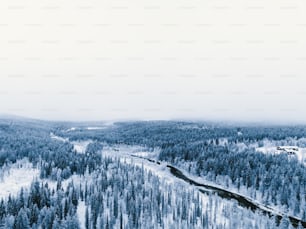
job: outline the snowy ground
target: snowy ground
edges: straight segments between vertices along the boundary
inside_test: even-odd
[[[75,149],[77,153],[85,153],[86,150],[88,145],[93,142],[91,141],[72,141],[69,143],[73,144],[74,148],[74,151]]]
[[[162,183],[164,182],[170,185],[174,185],[176,187],[182,187],[187,190],[193,189],[198,190],[195,186],[192,186],[182,180],[177,178],[171,174],[166,162],[159,162],[161,164],[153,163],[145,159],[144,158],[155,160],[158,156],[159,151],[149,152],[144,151],[143,147],[136,146],[118,145],[115,147],[111,146],[103,148],[102,155],[105,157],[110,157],[114,159],[119,159],[122,163],[126,163],[131,164],[142,167],[146,170],[151,172],[160,178]],[[224,209],[228,209],[234,205],[237,205],[235,208],[242,209],[235,201],[224,200],[219,197],[214,197],[201,193],[200,198],[202,203],[202,207],[208,211],[215,212],[213,215],[217,218],[215,222],[226,225],[230,223],[228,216],[224,215]],[[200,177],[190,175],[186,170],[182,170],[188,177],[197,181],[200,183],[208,183],[207,181]],[[207,203],[213,200],[219,202],[210,209],[207,208]],[[222,186],[219,186],[211,182],[209,182],[210,185],[222,188]],[[139,157],[145,157],[143,158],[138,158]]]
[[[134,146],[122,144],[117,144],[119,145],[105,146],[104,146],[102,154],[105,155],[112,157],[118,157],[122,158],[122,156],[129,156],[133,155],[137,156],[144,157],[152,159],[157,159],[159,155],[160,151],[159,149],[155,149],[155,150],[151,152],[147,151],[144,147],[135,145]]]
[[[143,147],[137,146],[118,145],[114,147],[113,146],[107,147],[107,146],[103,148],[102,155],[105,157],[109,157],[114,159],[118,159],[123,163],[133,164],[137,166],[143,166],[146,170],[150,171],[154,174],[170,183],[178,182],[178,179],[172,176],[166,166],[168,164],[164,163],[159,164],[161,165],[154,164],[156,163],[151,163],[146,160],[139,158],[133,156],[137,156],[149,158],[156,158],[159,152],[157,151],[151,152],[147,152],[143,151]]]
[[[94,126],[82,127],[72,127],[68,129],[62,131],[66,132],[69,132],[79,130],[101,130],[109,128],[109,127],[114,125],[114,123],[112,122],[106,122],[98,126]]]
[[[183,185],[187,188],[196,188],[177,178],[172,175],[167,167],[167,163],[163,162],[159,164],[150,162],[142,158],[147,158],[155,160],[157,159],[159,154],[159,149],[152,152],[148,152],[144,147],[138,146],[132,146],[120,144],[119,145],[105,146],[102,151],[102,155],[105,157],[110,157],[114,159],[119,159],[122,163],[126,163],[131,164],[142,167],[147,170],[158,176],[162,180],[169,184]],[[228,223],[227,217],[222,215],[222,209],[227,206],[234,204],[232,201],[223,201],[215,211],[218,211],[217,217],[219,222]],[[88,145],[92,141],[76,141],[72,143],[78,153],[84,153]],[[200,177],[190,175],[185,169],[184,174],[190,178],[200,183],[204,183],[209,184],[213,186],[223,188],[220,184],[220,186],[206,180]],[[80,205],[77,210],[80,223],[83,229],[84,224],[85,210],[85,205],[80,202]],[[82,184],[81,180],[85,181],[85,177],[73,177],[67,180],[67,184],[72,180],[70,179],[75,179],[74,184],[78,183]],[[209,200],[209,196],[202,194],[201,199],[203,200],[204,206]],[[66,139],[58,139],[58,137],[54,135],[50,137],[60,140],[68,140]],[[251,200],[255,203],[260,204],[260,201]],[[231,191],[235,192],[235,190],[231,190],[231,187],[226,188]],[[280,212],[276,209],[274,209],[275,212]],[[63,186],[67,186],[64,183]],[[236,192],[240,194],[242,192]]]
[[[75,131],[77,128],[76,127],[72,127],[70,128],[65,131],[66,132]]]
[[[189,178],[201,184],[205,184],[218,188],[226,190],[239,195],[245,198],[259,206],[263,209],[268,211],[272,211],[277,214],[281,214],[280,215],[284,212],[286,212],[286,209],[282,209],[282,207],[280,206],[267,206],[263,204],[262,205],[263,201],[260,197],[260,192],[256,190],[256,199],[250,197],[249,193],[250,191],[245,187],[241,186],[239,192],[235,186],[231,185],[228,187],[223,186],[225,185],[215,183],[208,180],[202,177],[190,174],[187,170],[180,168],[181,171]],[[225,182],[220,182],[223,183]]]
[[[306,148],[302,148],[295,146],[263,146],[265,147],[260,147],[256,148],[256,151],[261,152],[267,154],[286,154],[290,157],[296,157],[300,162],[305,164],[306,166]]]
[[[0,199],[5,198],[6,198],[10,195],[16,196],[21,189],[22,188],[29,188],[33,180],[38,178],[39,174],[39,170],[37,168],[33,168],[33,165],[25,159],[18,161],[9,168],[2,170],[1,171],[3,176],[1,176],[2,178],[0,181]]]
[[[85,129],[90,130],[100,130],[108,128],[109,127],[103,126],[105,127],[88,127]]]
[[[72,141],[69,143],[73,144],[74,148],[74,150],[78,153],[85,153],[86,150],[88,145],[93,142],[90,140],[86,141]],[[59,136],[57,136],[52,133],[50,133],[50,137],[53,139],[64,142],[68,142],[70,140],[67,138],[63,138]]]
[[[186,188],[190,188],[190,185],[172,175],[167,167],[167,163],[161,161],[160,164],[150,162],[145,159],[135,157],[133,156],[137,156],[145,158],[149,158],[155,160],[158,156],[158,152],[147,152],[142,150],[144,149],[138,146],[133,146],[119,145],[115,147],[105,147],[102,152],[103,156],[110,157],[114,159],[120,159],[120,161],[126,163],[133,164],[137,166],[143,166],[146,170],[150,171],[169,184],[178,184],[185,185]],[[185,175],[196,182],[227,190],[233,193],[239,194],[263,209],[281,215],[286,211],[279,206],[267,206],[263,205],[261,199],[254,199],[249,197],[249,190],[237,190],[234,186],[225,187],[209,181],[202,177],[196,176],[191,174],[186,170],[180,169]],[[227,222],[227,221],[222,214],[222,209],[229,204],[233,204],[233,201],[227,201],[223,200],[220,204],[218,209],[214,209],[219,212],[217,213],[218,222]],[[207,195],[201,195],[204,204],[210,199]],[[255,196],[260,196],[259,194]]]
[[[83,175],[85,176],[75,175],[73,175],[69,178],[63,181],[62,182],[62,186],[64,190],[67,190],[68,184],[72,182],[75,186],[82,186],[83,190],[85,187],[86,182],[90,183],[91,181],[92,183],[92,179],[91,175],[87,174]],[[79,200],[77,208],[77,214],[79,222],[80,227],[81,229],[85,229],[85,216],[86,206],[84,201]],[[48,179],[43,179],[45,180],[41,180],[45,183],[48,183],[48,187],[52,190],[52,189],[56,189],[57,182],[56,181],[52,181]]]
[[[79,222],[79,224],[81,229],[85,229],[85,215],[86,209],[85,202],[83,201],[79,201],[77,209],[77,214]]]
[[[64,138],[57,136],[52,133],[50,133],[50,137],[53,139],[64,142],[68,142],[70,140],[68,138]]]

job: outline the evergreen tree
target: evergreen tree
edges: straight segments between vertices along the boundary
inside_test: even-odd
[[[19,211],[14,223],[14,229],[29,229],[30,227],[30,225],[28,217],[24,209],[22,209],[24,208],[20,209],[20,211]]]

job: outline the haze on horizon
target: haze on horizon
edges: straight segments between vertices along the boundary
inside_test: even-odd
[[[306,27],[304,23],[306,2],[294,1],[232,1],[230,5],[223,0],[217,2],[183,1],[145,1],[133,0],[128,3],[121,1],[94,1],[68,0],[64,2],[57,0],[50,2],[36,0],[29,2],[18,0],[3,0],[0,12],[0,113],[11,114],[48,120],[160,120],[178,119],[201,120],[216,120],[306,123]]]

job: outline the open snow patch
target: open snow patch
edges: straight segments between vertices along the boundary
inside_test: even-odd
[[[75,127],[72,127],[68,129],[64,132],[69,132],[74,131],[78,128]]]
[[[86,140],[88,141],[72,141],[70,142],[73,146],[75,151],[78,153],[85,153],[86,150],[88,145],[93,142],[90,140]],[[50,137],[53,139],[64,142],[69,142],[69,140],[68,138],[64,138],[53,134],[54,133],[50,133]]]
[[[141,146],[135,145],[130,145],[120,144],[116,144],[118,145],[104,146],[103,149],[102,154],[110,156],[124,156],[122,155],[129,156],[133,155],[135,156],[144,157],[152,159],[157,159],[159,155],[160,151],[161,150],[157,148],[152,151],[147,150],[146,148]]]
[[[99,126],[101,127],[88,127],[85,129],[90,130],[100,130],[105,129],[108,127],[104,126],[105,127]]]
[[[286,154],[291,157],[295,157],[302,163],[306,164],[306,148],[303,148],[295,146],[266,146],[264,147],[260,147],[256,148],[257,153],[258,152],[261,152],[265,154]]]
[[[0,176],[3,179],[0,179],[0,199],[5,198],[6,198],[10,195],[17,195],[21,188],[27,188],[31,185],[32,181],[38,177],[39,175],[39,171],[37,168],[33,168],[33,167],[32,163],[28,162],[28,160],[23,159],[10,166],[9,168],[3,169],[0,171],[1,175]]]
[[[93,142],[89,140],[87,141],[72,141],[71,144],[73,144],[74,150],[78,153],[82,153],[82,154],[86,152],[87,146],[91,143]]]
[[[53,139],[64,142],[68,142],[69,141],[68,138],[64,138],[56,135],[53,134],[55,133],[50,133],[50,137]]]
[[[86,206],[84,201],[79,201],[78,203],[77,210],[77,214],[79,222],[80,227],[81,229],[85,229],[86,228],[85,223],[85,222]]]

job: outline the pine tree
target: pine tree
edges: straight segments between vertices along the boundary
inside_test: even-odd
[[[40,213],[38,208],[36,204],[35,204],[31,206],[30,211],[30,220],[29,218],[30,222],[30,225],[34,225],[32,224],[37,223],[39,215],[39,213]]]
[[[6,213],[5,207],[3,199],[2,199],[0,203],[0,221],[3,219]]]
[[[24,209],[23,208],[19,210],[21,211],[19,211],[14,223],[14,229],[30,229],[30,225],[28,217]]]
[[[283,217],[280,222],[279,229],[288,229],[290,224],[290,222],[288,218],[289,217]]]
[[[85,227],[86,229],[90,229],[90,225],[89,212],[88,208],[86,205],[85,218]]]

